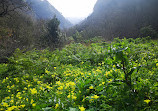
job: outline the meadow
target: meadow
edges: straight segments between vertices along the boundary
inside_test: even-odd
[[[59,50],[49,51],[49,49],[41,50],[36,50],[26,51],[17,49],[13,55],[9,58],[9,62],[7,63],[0,64],[0,110],[3,111],[70,111],[158,111],[158,40],[152,40],[149,38],[125,39],[120,39],[116,38],[111,42],[92,43],[87,45],[79,43],[72,43]]]

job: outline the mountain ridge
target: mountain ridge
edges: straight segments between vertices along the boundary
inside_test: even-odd
[[[70,31],[71,35],[73,31],[74,34],[76,29],[77,30],[80,32],[82,32],[82,36],[83,34],[85,39],[86,38],[98,36],[102,36],[106,39],[112,39],[115,37],[121,37],[119,38],[127,37],[127,38],[131,37],[136,38],[140,33],[140,29],[144,27],[146,27],[150,25],[156,30],[158,31],[158,15],[157,17],[158,12],[157,11],[158,9],[157,4],[158,6],[158,1],[156,0],[149,0],[151,1],[145,0],[98,0],[95,5],[93,11],[93,13],[89,16],[80,24],[71,29]]]
[[[72,26],[71,22],[66,19],[55,7],[46,0],[27,0],[27,1],[30,5],[32,9],[36,16],[36,18],[43,19],[47,19],[45,20],[50,19],[51,19],[55,16],[57,17],[60,22],[60,28],[62,29],[66,28],[70,28]]]

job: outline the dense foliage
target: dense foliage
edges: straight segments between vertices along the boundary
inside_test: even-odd
[[[17,49],[12,57],[9,58],[9,62],[5,64],[0,64],[0,110],[10,111],[15,110],[22,110],[20,111],[28,110],[41,111],[39,110],[48,111],[86,111],[124,111],[157,111],[158,97],[158,41],[153,41],[148,38],[144,39],[137,38],[136,40],[132,39],[116,39],[110,43],[105,42],[99,43],[93,43],[87,46],[79,43],[67,45],[66,47],[61,50],[56,50],[52,52],[47,49],[43,50],[34,50],[24,53],[21,50]]]
[[[16,48],[28,50],[35,48],[39,49],[43,49],[47,47],[51,47],[52,49],[58,47],[58,48],[62,46],[66,43],[65,39],[65,35],[63,34],[59,31],[59,27],[65,28],[69,25],[67,24],[71,25],[52,5],[50,5],[48,1],[34,0],[0,0],[0,64],[2,61],[3,63],[7,56],[8,57],[12,55]],[[43,18],[40,16],[45,16],[46,18],[41,19]],[[58,18],[59,20],[56,19]]]

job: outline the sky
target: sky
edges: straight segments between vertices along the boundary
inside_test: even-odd
[[[93,10],[93,8],[97,0],[47,0],[61,13],[62,13],[63,16],[67,18],[85,18],[91,14]]]

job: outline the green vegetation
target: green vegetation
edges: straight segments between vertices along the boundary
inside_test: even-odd
[[[48,49],[42,50],[34,50],[23,53],[22,50],[17,49],[13,55],[9,58],[9,62],[5,64],[0,64],[0,110],[5,111],[19,110],[24,111],[24,110],[33,111],[98,111],[96,110],[103,111],[157,111],[158,97],[158,40],[154,41],[148,38],[136,39],[116,39],[110,43],[105,42],[99,43],[92,43],[88,45],[84,45],[79,43],[74,43],[66,46],[61,50],[49,51]]]

